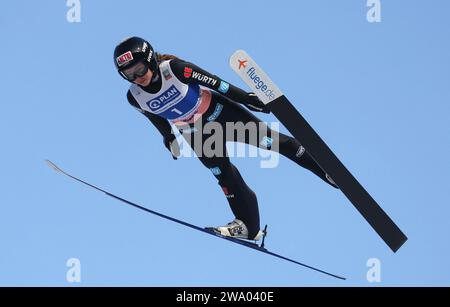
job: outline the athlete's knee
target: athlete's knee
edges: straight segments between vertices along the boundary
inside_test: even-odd
[[[200,160],[205,167],[213,173],[213,175],[219,178],[224,174],[228,173],[231,163],[229,159],[227,158],[212,158],[210,159],[200,158]]]

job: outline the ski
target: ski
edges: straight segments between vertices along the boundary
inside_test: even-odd
[[[147,208],[122,198],[111,193],[85,181],[74,176],[58,167],[57,165],[49,160],[45,160],[46,164],[54,170],[78,182],[90,187],[126,204],[162,218],[182,225],[187,227],[228,241],[237,244],[241,245],[266,254],[298,265],[312,270],[341,280],[346,280],[346,278],[325,271],[305,264],[297,261],[272,252],[268,250],[264,247],[265,241],[265,237],[267,233],[267,226],[265,227],[263,240],[261,245],[248,241],[230,237],[223,236],[214,232],[214,231],[209,228],[203,228],[169,216],[163,214]]]
[[[395,252],[407,241],[407,237],[342,163],[292,104],[266,74],[244,50],[237,50],[230,58],[229,63],[231,67],[256,94],[260,99],[297,140],[301,143],[314,159],[331,178],[360,213],[390,248]]]

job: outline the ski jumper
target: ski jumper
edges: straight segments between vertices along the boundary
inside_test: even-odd
[[[178,59],[160,62],[151,83],[148,87],[143,87],[133,84],[127,93],[129,103],[148,118],[161,134],[165,138],[172,134],[170,123],[175,125],[194,151],[203,165],[213,173],[223,191],[235,217],[243,221],[249,230],[249,238],[254,238],[260,229],[258,203],[256,195],[245,182],[237,168],[231,162],[227,154],[225,145],[226,141],[241,142],[269,150],[273,150],[271,144],[278,142],[279,146],[278,150],[280,154],[312,172],[329,184],[334,187],[326,178],[326,174],[305,150],[298,140],[278,132],[274,133],[267,125],[243,107],[249,100],[248,93],[191,63]],[[256,138],[237,136],[225,136],[222,141],[223,154],[210,156],[204,154],[191,142],[200,138],[202,144],[215,133],[206,133],[194,128],[201,121],[202,127],[209,123],[214,122],[222,126],[222,131],[226,131],[226,123],[255,123],[258,127],[262,124],[265,130],[262,134],[259,129]]]

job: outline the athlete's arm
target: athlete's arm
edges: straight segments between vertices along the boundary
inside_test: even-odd
[[[168,120],[157,115],[151,113],[147,111],[141,109],[138,103],[129,90],[127,93],[127,98],[129,103],[136,109],[141,113],[147,117],[158,130],[164,138],[168,137],[168,135],[172,135],[172,130]]]
[[[173,159],[177,160],[177,159],[180,154],[179,152],[180,150],[178,143],[175,136],[172,132],[172,129],[167,119],[161,117],[157,115],[151,113],[140,108],[138,103],[132,95],[129,90],[127,93],[127,98],[130,104],[137,110],[148,118],[155,127],[156,127],[163,137],[163,142],[165,147],[171,152]]]
[[[194,64],[179,59],[175,59],[170,62],[171,70],[180,81],[186,84],[195,83],[206,87],[216,91],[228,98],[236,102],[245,104],[250,110],[268,113],[268,110],[255,94],[246,92],[243,90],[235,86],[208,72]]]

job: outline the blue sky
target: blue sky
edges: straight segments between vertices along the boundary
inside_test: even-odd
[[[0,12],[1,54],[2,60],[0,132],[2,142],[0,187],[0,285],[45,285],[74,286],[66,281],[66,260],[77,257],[81,264],[81,286],[112,285],[187,286],[347,286],[450,285],[449,215],[450,93],[450,22],[447,15],[450,8],[448,1],[382,1],[382,23],[367,23],[365,1],[231,1],[227,2],[195,1],[169,1],[163,5],[148,1],[128,1],[121,5],[107,1],[81,1],[81,23],[68,23],[66,1],[8,1]],[[260,64],[351,171],[411,239],[394,255],[340,192],[331,189],[319,179],[282,156],[276,169],[260,169],[259,158],[233,159],[247,182],[258,195],[262,222],[269,224],[268,247],[274,251],[349,278],[346,282],[338,281],[143,213],[55,174],[42,161],[49,158],[75,175],[147,207],[201,226],[222,224],[232,219],[228,205],[212,174],[195,159],[172,160],[155,128],[141,115],[128,105],[125,96],[128,85],[114,70],[112,55],[114,45],[128,35],[139,35],[148,39],[158,51],[176,54],[247,90],[245,86],[228,66],[228,58],[236,49],[244,49]],[[368,258],[378,258],[381,262],[381,283],[367,283]],[[258,115],[264,120],[274,121],[273,115]]]

